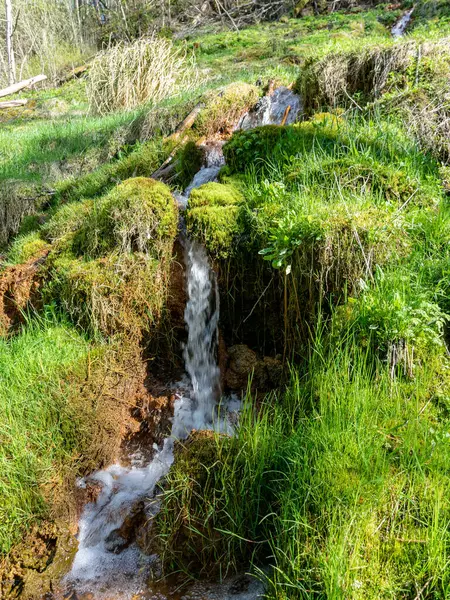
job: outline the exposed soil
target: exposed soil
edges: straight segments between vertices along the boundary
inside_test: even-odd
[[[7,267],[0,276],[0,334],[6,333],[12,328],[23,322],[23,310],[29,306],[39,308],[40,304],[39,289],[42,282],[41,272],[41,268],[48,254],[48,250],[43,250],[36,256],[32,258],[24,264]]]

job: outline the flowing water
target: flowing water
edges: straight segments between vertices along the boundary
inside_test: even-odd
[[[167,474],[173,462],[175,440],[186,439],[192,430],[211,429],[232,432],[229,415],[239,410],[239,402],[234,398],[222,400],[222,412],[218,414],[216,408],[220,395],[220,374],[216,359],[218,336],[219,308],[219,295],[216,277],[210,266],[205,249],[182,233],[185,255],[187,291],[188,299],[185,311],[185,319],[188,337],[184,349],[185,368],[190,382],[178,384],[173,416],[171,434],[160,447],[154,446],[155,453],[149,465],[126,467],[116,464],[89,477],[89,482],[100,483],[101,491],[96,501],[86,506],[79,523],[79,546],[70,572],[65,581],[68,590],[81,594],[85,593],[96,600],[113,598],[123,600],[136,596],[149,598],[148,581],[158,562],[158,556],[144,555],[136,544],[129,545],[121,535],[121,529],[136,508],[144,506],[147,519],[151,519],[158,510],[157,498],[151,501],[155,494],[156,484]],[[287,122],[295,121],[301,109],[300,99],[287,88],[278,88],[266,101],[263,97],[254,110],[245,115],[237,127],[245,129],[263,124],[280,123],[290,106]],[[216,180],[224,161],[221,142],[205,143],[206,163],[183,194],[176,196],[181,208],[185,208],[191,191],[205,183]],[[219,585],[212,594],[224,599],[225,593],[219,592]],[[261,590],[250,593],[252,598],[257,597]],[[87,485],[84,480],[79,486]]]
[[[392,36],[396,38],[403,36],[411,20],[415,8],[414,5],[411,9],[404,13],[404,14],[397,22],[393,27],[391,31]]]

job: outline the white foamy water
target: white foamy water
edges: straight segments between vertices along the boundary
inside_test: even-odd
[[[185,249],[187,270],[188,300],[185,311],[185,320],[188,325],[188,338],[184,351],[185,366],[192,384],[192,399],[195,404],[194,409],[194,423],[201,420],[212,423],[213,417],[212,408],[220,397],[220,372],[216,359],[216,353],[218,341],[219,295],[215,273],[210,268],[208,258],[204,247],[194,241],[187,240]]]
[[[149,520],[158,509],[157,504],[146,501],[154,496],[156,485],[168,472],[174,460],[174,441],[186,439],[192,430],[211,429],[232,434],[232,427],[229,416],[236,415],[241,403],[236,397],[221,400],[220,415],[217,410],[217,404],[220,399],[220,373],[216,358],[218,338],[219,306],[219,294],[215,272],[211,269],[205,249],[197,242],[184,238],[188,299],[185,311],[185,319],[188,335],[184,350],[185,367],[189,377],[188,383],[180,382],[176,396],[171,432],[148,465],[143,466],[136,460],[138,466],[126,467],[114,465],[89,477],[89,481],[100,484],[101,490],[97,501],[86,506],[79,523],[79,546],[71,570],[65,581],[69,590],[90,594],[97,600],[116,598],[127,600],[140,593],[145,593],[152,568],[158,557],[144,555],[134,542],[128,546],[120,534],[120,528],[140,502],[145,501],[146,516]],[[259,125],[280,123],[289,105],[290,111],[286,123],[293,123],[301,111],[301,100],[287,88],[278,88],[270,97],[262,98],[255,109],[244,116],[238,128],[248,129]],[[206,164],[196,175],[184,194],[176,195],[181,207],[185,208],[192,190],[208,182],[215,181],[224,162],[221,142],[205,143]]]
[[[404,14],[397,22],[393,27],[391,31],[392,36],[396,38],[403,36],[411,20],[415,8],[414,6]]]

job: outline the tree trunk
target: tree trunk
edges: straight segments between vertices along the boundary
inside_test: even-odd
[[[8,76],[9,84],[12,85],[15,83],[16,73],[15,61],[13,43],[13,25],[12,4],[11,0],[5,0],[6,24],[6,46],[8,62]]]

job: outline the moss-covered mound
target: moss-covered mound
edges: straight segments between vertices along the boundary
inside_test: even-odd
[[[239,236],[235,236],[229,263],[221,269],[222,285],[228,292],[221,298],[228,316],[235,312],[236,320],[225,323],[234,344],[258,331],[258,323],[264,322],[264,345],[272,338],[273,349],[280,350],[276,341],[281,329],[290,348],[299,347],[298,341],[308,335],[305,321],[311,324],[319,313],[333,304],[343,302],[347,294],[357,296],[379,267],[399,265],[414,253],[414,238],[421,227],[421,219],[437,210],[442,201],[443,192],[437,165],[398,127],[389,121],[376,124],[370,119],[349,117],[337,112],[317,114],[309,121],[287,127],[271,126],[236,132],[223,148],[227,163],[225,181],[237,178],[245,200],[240,211]],[[202,213],[202,232],[211,230],[212,218],[206,211]],[[230,305],[229,297],[240,299],[242,318]],[[271,264],[273,271],[260,265],[261,257]]]
[[[363,101],[369,101],[380,96],[382,92],[386,90],[389,74],[394,71],[398,74],[404,73],[413,61],[417,53],[416,42],[394,44],[388,41],[383,47],[371,47],[360,49],[353,49],[347,52],[330,53],[324,57],[310,58],[305,65],[296,83],[295,89],[301,94],[304,101],[305,110],[310,113],[324,106],[330,106],[335,107],[341,104],[348,104],[349,98],[357,92],[361,95]]]
[[[65,310],[76,323],[89,330],[112,334],[122,331],[135,333],[157,323],[161,315],[166,297],[172,249],[177,230],[177,210],[169,189],[162,183],[147,178],[134,178],[126,181],[95,202],[89,200],[62,207],[47,224],[44,231],[53,244],[47,265],[48,272],[45,293],[46,300],[55,302]]]
[[[193,237],[205,245],[210,254],[217,258],[225,258],[232,253],[236,239],[242,229],[240,222],[240,214],[244,198],[240,190],[230,184],[224,184],[212,182],[204,185],[192,191],[186,214],[186,222],[188,233]]]
[[[205,94],[202,100],[205,106],[200,112],[196,119],[194,126],[194,130],[201,136],[210,137],[218,133],[228,133],[232,131],[243,114],[257,103],[260,95],[260,91],[257,87],[244,82],[235,82],[225,87],[219,91],[215,90]]]
[[[196,173],[199,171],[203,163],[204,157],[204,149],[193,141],[191,140],[182,146],[182,148],[177,153],[174,160],[177,174],[176,183],[181,189],[185,189],[191,182]]]
[[[306,113],[310,115],[319,109],[342,106],[361,110],[376,107],[383,113],[398,118],[409,130],[413,131],[424,147],[446,160],[450,157],[449,134],[449,110],[447,98],[443,100],[443,93],[448,87],[448,74],[450,67],[450,44],[447,37],[435,41],[409,40],[397,42],[387,41],[383,45],[345,51],[329,52],[324,56],[312,57],[307,60],[297,80],[295,88],[302,96]]]

